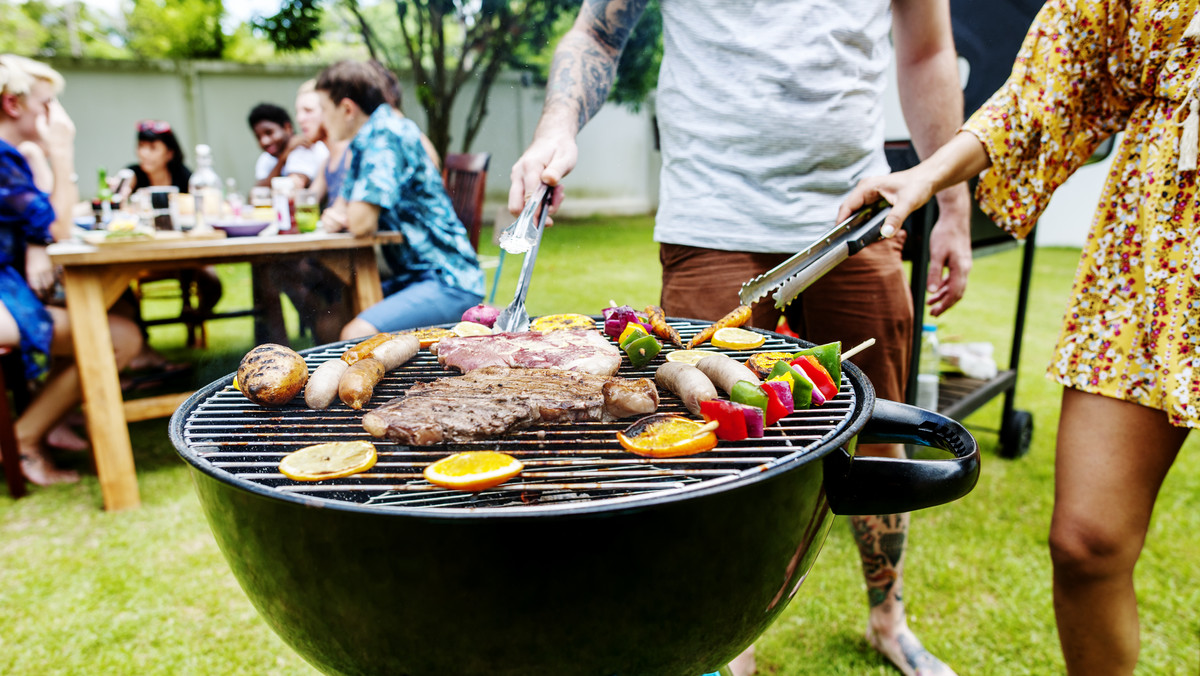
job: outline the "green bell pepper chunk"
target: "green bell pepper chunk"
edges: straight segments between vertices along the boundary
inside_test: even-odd
[[[767,394],[763,391],[759,385],[747,380],[736,382],[730,393],[730,399],[734,402],[756,407],[761,409],[765,418],[769,400]]]
[[[770,380],[785,377],[791,381],[794,409],[806,409],[812,406],[812,382],[802,373],[785,361],[780,359],[775,365],[766,380]]]
[[[831,343],[816,346],[796,352],[794,356],[810,355],[814,356],[830,375],[835,385],[840,388],[841,376],[841,344],[839,340]]]
[[[649,334],[637,324],[627,324],[628,335],[619,341],[619,347],[625,349],[629,344],[635,340],[648,336]]]
[[[631,363],[634,368],[641,368],[651,361],[661,350],[661,344],[652,336],[647,336],[649,335],[629,341],[626,345],[624,349],[629,358]]]

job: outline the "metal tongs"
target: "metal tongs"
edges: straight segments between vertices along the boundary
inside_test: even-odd
[[[525,257],[513,301],[499,314],[495,323],[496,330],[507,332],[520,332],[528,329],[530,321],[524,305],[535,262],[554,190],[543,183],[534,193],[527,203],[515,222],[502,232],[500,238],[500,245],[506,252],[516,254],[524,253]]]
[[[739,292],[739,298],[743,305],[750,305],[774,292],[775,306],[782,309],[811,284],[852,255],[881,238],[880,231],[885,218],[891,207],[886,201],[881,200],[862,208],[827,232],[818,240],[771,270],[744,283]]]

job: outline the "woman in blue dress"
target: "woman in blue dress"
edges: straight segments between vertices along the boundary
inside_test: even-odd
[[[44,450],[44,438],[51,428],[80,401],[79,374],[75,363],[63,360],[72,354],[72,338],[65,308],[47,307],[40,298],[53,286],[54,274],[45,247],[55,240],[54,234],[69,232],[70,206],[76,199],[74,180],[74,125],[55,97],[64,84],[60,75],[42,64],[11,55],[0,55],[0,345],[19,347],[30,380],[50,369],[49,375],[35,398],[17,421],[15,428],[24,475],[38,485],[78,481],[78,473],[57,468]],[[133,321],[110,315],[110,326],[118,367],[124,367],[141,348],[141,335]],[[36,188],[30,166],[16,147],[28,141],[44,145],[54,174],[54,191],[51,196]],[[56,209],[64,218],[56,219]]]

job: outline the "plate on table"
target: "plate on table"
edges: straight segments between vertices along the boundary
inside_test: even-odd
[[[227,221],[214,221],[212,224],[213,228],[225,232],[228,237],[238,237],[253,236],[257,235],[270,225],[270,221],[258,220],[231,220]]]

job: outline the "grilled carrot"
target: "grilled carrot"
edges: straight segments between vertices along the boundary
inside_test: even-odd
[[[365,358],[370,357],[375,348],[387,342],[394,337],[392,333],[380,333],[365,339],[359,343],[349,348],[341,355],[341,359],[349,365],[353,365],[358,361]]]
[[[688,342],[686,348],[689,349],[710,339],[717,330],[728,327],[738,327],[750,322],[752,309],[748,306],[740,305],[715,323],[705,328]]]
[[[676,346],[683,347],[683,342],[677,331],[666,322],[665,314],[661,307],[654,305],[648,305],[645,310],[655,334],[659,337],[670,342]]]

